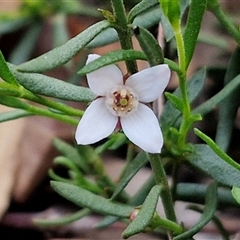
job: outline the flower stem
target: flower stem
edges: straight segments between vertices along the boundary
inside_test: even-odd
[[[31,105],[29,105],[26,109],[29,113],[40,116],[44,116],[50,118],[63,122],[68,123],[68,124],[76,126],[77,125],[79,121],[76,119],[72,117],[56,113],[50,111],[46,109],[35,107]]]
[[[161,196],[164,209],[167,219],[172,220],[170,221],[176,222],[176,217],[173,204],[173,200],[171,194],[171,193],[166,176],[165,171],[162,164],[159,154],[149,154],[149,159],[155,178],[156,183],[162,185],[163,187],[163,189],[161,193]]]
[[[187,92],[186,71],[185,50],[184,42],[180,26],[179,27],[177,31],[175,31],[175,36],[177,47],[178,53],[179,67],[182,73],[178,73],[179,81],[179,85],[181,93],[183,105],[183,119],[180,128],[179,133],[179,137],[178,141],[179,147],[183,147],[185,145],[186,141],[187,134],[191,126],[191,122],[189,121],[191,114],[190,104],[189,101]]]
[[[220,6],[219,2],[215,2],[215,5],[214,3],[212,7],[210,4],[209,9],[215,16],[219,21],[223,27],[225,27],[227,31],[228,31],[238,44],[239,46],[240,44],[240,33],[235,27],[231,21],[225,14],[222,10]]]
[[[1,83],[0,84],[0,95],[5,95],[22,98],[48,107],[58,111],[65,114],[73,116],[81,116],[83,115],[83,111],[73,108],[61,103],[42,97],[34,94],[24,88],[20,86],[14,86],[10,84],[3,82]]]
[[[116,19],[115,31],[116,30],[117,31],[122,49],[133,49],[132,38],[131,40],[132,32],[132,31],[130,27],[128,27],[128,25],[125,8],[124,5],[123,0],[111,0],[111,3],[114,15]],[[132,74],[136,72],[137,72],[137,66],[136,61],[132,60],[131,61],[129,60],[130,61],[126,61],[126,65],[128,73]]]

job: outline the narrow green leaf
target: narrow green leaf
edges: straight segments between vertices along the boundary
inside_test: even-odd
[[[81,219],[86,216],[90,214],[92,212],[88,209],[83,209],[67,216],[55,219],[49,219],[43,218],[45,219],[37,218],[33,218],[32,220],[35,225],[42,227],[46,227],[61,226],[68,224]]]
[[[147,29],[151,28],[151,27],[160,22],[160,17],[161,17],[160,13],[160,9],[157,5],[157,7],[153,7],[148,10],[138,15],[133,21],[132,25],[135,26],[135,25],[143,27]],[[118,41],[118,35],[115,29],[111,28],[108,28],[100,33],[96,38],[87,45],[88,48],[94,48],[102,46]]]
[[[8,61],[13,64],[19,64],[29,60],[30,57],[35,46],[36,46],[36,42],[38,38],[40,33],[43,26],[42,22],[36,22],[32,24],[21,39],[21,40],[15,47],[11,52],[10,56]]]
[[[72,101],[79,101],[87,102],[92,101],[95,97],[95,96],[89,88],[74,85],[52,77],[47,76],[42,74],[34,73],[24,73],[17,71],[12,67],[11,70],[12,70],[14,75],[19,82],[23,87],[36,94],[52,97],[65,100]]]
[[[135,206],[137,206],[141,205],[144,201],[146,197],[149,193],[151,189],[156,183],[155,177],[152,174],[147,180],[136,193],[128,202],[128,204]]]
[[[32,21],[28,18],[15,18],[13,19],[6,20],[4,19],[0,19],[1,24],[0,25],[0,33],[1,35],[10,33],[15,31],[23,27],[24,27],[30,23]]]
[[[115,29],[113,28],[108,28],[104,30],[91,41],[86,47],[89,48],[95,48],[107,45],[108,44],[115,42],[119,40],[118,35]]]
[[[204,12],[205,14],[206,4],[207,0],[200,0],[202,1],[196,0],[192,0],[191,2],[189,11],[188,16],[187,23],[185,27],[184,36],[183,34],[185,48],[186,60],[186,67],[188,66],[192,58],[192,57],[195,47],[200,29],[203,16]]]
[[[7,64],[1,51],[0,52],[0,67],[1,71],[0,72],[0,76],[2,79],[3,80],[9,83],[10,84],[17,86],[19,86],[18,82],[17,81],[10,70]]]
[[[174,107],[180,111],[182,111],[183,107],[183,104],[181,99],[175,95],[167,92],[166,91],[165,95],[167,98],[171,103]]]
[[[112,202],[100,196],[94,194],[86,190],[76,186],[68,183],[64,183],[53,181],[51,181],[51,185],[55,191],[65,198],[72,202],[81,207],[88,208],[95,212],[102,214],[104,214],[122,217],[124,218],[128,218],[133,210],[133,207],[131,207],[127,205]]]
[[[158,185],[155,185],[151,190],[140,209],[136,217],[128,226],[124,231],[122,234],[123,238],[127,238],[133,235],[141,232],[144,231],[147,226],[148,226],[152,219],[156,210],[156,206],[158,202],[159,196],[162,190],[162,186]]]
[[[139,153],[138,154],[131,162],[130,161],[127,167],[126,165],[126,170],[120,180],[115,189],[111,199],[115,199],[118,195],[126,186],[136,174],[143,166],[147,164],[148,160],[147,154],[143,151]]]
[[[139,51],[131,50],[116,50],[118,51],[113,51],[106,54],[100,57],[86,65],[77,73],[83,75],[84,75],[100,68],[107,65],[119,62],[119,61],[134,60],[138,60],[136,59],[142,60],[146,60],[146,57],[144,53]]]
[[[212,219],[212,221],[215,225],[217,229],[218,229],[221,236],[222,240],[230,240],[229,235],[229,234],[222,224],[220,219],[215,215],[214,215]],[[200,206],[193,205],[191,206],[189,206],[188,209],[195,211],[202,214],[203,212],[202,208],[198,207]]]
[[[180,20],[181,22],[180,13],[180,7],[179,0],[170,0],[168,4],[169,4],[168,7],[168,18],[170,22],[173,27],[174,30],[178,30],[180,26]]]
[[[148,11],[147,11],[137,16],[134,20],[132,24],[133,26],[135,25],[140,26],[144,28],[148,29],[157,24],[160,22],[161,18],[159,6],[158,6],[150,8]]]
[[[24,117],[29,116],[33,115],[32,114],[24,110],[13,110],[15,111],[11,111],[0,113],[0,123],[3,122],[13,120]]]
[[[168,42],[174,37],[174,33],[172,27],[167,18],[164,14],[162,10],[163,9],[160,9],[161,21],[162,26],[164,31],[164,37],[165,37],[167,42]],[[181,20],[186,10],[189,5],[190,0],[180,0],[180,4]]]
[[[164,14],[168,19],[172,26],[174,30],[174,31],[178,31],[180,26],[180,7],[179,0],[159,0],[160,4],[160,6]]]
[[[142,49],[145,54],[150,65],[151,66],[159,65],[164,63],[164,59],[162,50],[158,42],[154,36],[146,29],[139,26],[137,26],[133,28],[133,30],[134,34],[138,41]]]
[[[55,16],[54,15],[53,22],[53,46],[54,48],[59,46],[63,44],[69,40],[70,36],[68,31],[67,20],[67,16],[64,14],[60,13]]]
[[[218,146],[212,139],[198,129],[196,128],[194,128],[194,133],[204,141],[219,157],[227,163],[235,168],[240,171],[240,164],[238,163],[234,160]]]
[[[204,115],[210,112],[227,97],[237,88],[240,86],[240,74],[236,77],[229,83],[220,91],[211,98],[206,101],[202,104],[193,110],[193,113],[197,113],[203,115]]]
[[[238,202],[239,205],[240,203],[240,188],[239,187],[233,186],[232,190],[231,191],[232,195],[237,202]]]
[[[201,69],[197,72],[187,81],[187,85],[189,100],[191,102],[197,98],[201,92],[203,88],[205,80],[206,74],[206,69],[204,68],[202,69]],[[180,111],[175,108],[170,102],[171,101],[167,101],[162,114],[161,117],[161,123],[164,127],[164,125],[173,127],[176,122],[181,115]],[[173,94],[177,97],[181,97],[180,89],[178,87],[174,92]]]
[[[17,98],[11,96],[7,96],[3,95],[0,98],[0,104],[10,107],[24,109],[28,109],[28,105],[29,106],[26,102],[24,102]]]
[[[159,4],[158,0],[142,0],[141,2],[136,5],[129,11],[128,16],[128,22],[131,23],[132,23],[132,22],[136,16],[137,16],[146,11],[150,9],[151,7],[156,6]]]
[[[105,228],[111,225],[120,219],[118,218],[120,217],[112,216],[106,216],[105,218],[98,223],[93,226],[96,228]]]
[[[203,184],[187,183],[179,183],[178,185],[177,183],[176,194],[176,200],[187,202],[190,202],[200,204],[204,204],[204,200],[206,196],[207,186]],[[233,207],[237,207],[239,206],[233,197],[229,189],[225,188],[221,187],[223,188],[218,188],[218,209],[222,209],[226,207],[232,206]]]
[[[207,190],[205,203],[205,207],[202,215],[198,222],[190,229],[182,234],[179,235],[173,238],[173,240],[184,240],[189,239],[201,230],[213,217],[215,213],[217,206],[217,182],[216,184],[215,182],[210,185],[209,186]]]
[[[196,144],[198,145],[194,145],[194,152],[190,154],[186,157],[189,162],[194,166],[206,173],[206,174],[210,176],[217,181],[223,184],[231,187],[235,185],[235,186],[240,187],[240,171],[239,171],[235,168],[224,161],[218,156],[214,152],[208,145],[202,144]]]
[[[18,71],[29,72],[33,72],[40,73],[54,68],[62,65],[66,63],[70,60],[82,49],[89,43],[101,32],[105,29],[111,25],[106,21],[102,21],[93,25],[82,32],[75,37],[71,39],[64,44],[36,58],[22,64],[18,66]]]
[[[85,172],[89,172],[89,168],[86,162],[86,160],[82,159],[82,158],[79,154],[76,148],[69,144],[58,138],[55,138],[53,141],[53,143],[57,150],[66,157],[72,160],[79,168]]]
[[[219,114],[219,119],[217,127],[216,140],[216,142],[223,151],[227,151],[231,139],[233,127],[238,109],[240,102],[240,97],[239,93],[240,89],[240,85],[236,87],[236,89],[227,97],[226,97],[220,105]],[[224,81],[225,85],[232,81],[236,76],[240,74],[239,62],[240,60],[240,48],[238,47],[237,47],[232,56],[229,62],[229,63],[225,77]]]

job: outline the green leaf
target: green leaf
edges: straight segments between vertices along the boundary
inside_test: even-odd
[[[119,61],[134,60],[138,59],[142,60],[146,60],[146,57],[144,53],[139,51],[131,50],[116,50],[118,51],[113,51],[106,54],[89,63],[82,68],[78,73],[79,74],[84,75],[91,72],[96,70],[107,65],[108,65],[119,62]]]
[[[3,80],[9,83],[10,84],[17,86],[19,86],[18,82],[17,81],[10,70],[7,64],[1,51],[0,52],[0,67],[1,71],[0,72],[0,76],[2,79]]]
[[[19,29],[24,27],[30,23],[30,19],[28,18],[19,18],[15,19],[15,18],[13,19],[6,20],[4,19],[0,19],[1,24],[0,25],[0,33],[1,35],[10,33],[15,31]]]
[[[25,102],[24,102],[17,98],[10,96],[6,96],[2,95],[0,98],[0,104],[10,107],[24,109],[28,109],[29,105]]]
[[[55,219],[49,219],[43,218],[45,219],[38,218],[34,218],[32,219],[33,223],[34,224],[41,227],[45,227],[62,226],[68,224],[81,219],[86,216],[90,214],[92,212],[88,209],[83,209],[67,216]]]
[[[203,88],[206,75],[206,69],[204,68],[197,72],[187,81],[187,85],[189,100],[191,102],[197,98],[201,92]],[[164,127],[165,124],[167,127],[167,129],[170,125],[172,128],[181,115],[181,112],[178,110],[168,101],[165,106],[163,112],[161,116],[161,123]],[[177,97],[181,97],[181,95],[179,87],[174,91],[173,95]]]
[[[95,96],[89,88],[74,85],[52,77],[47,76],[42,74],[34,73],[24,73],[17,71],[12,67],[11,70],[12,70],[15,77],[23,87],[27,89],[33,93],[42,95],[56,98],[71,101],[88,102],[94,100]]]
[[[53,143],[57,150],[66,157],[72,160],[79,168],[85,172],[89,172],[89,168],[86,162],[79,154],[77,149],[71,145],[58,138],[55,138],[53,141]]]
[[[161,18],[161,22],[164,32],[164,37],[165,37],[167,42],[168,42],[174,37],[174,33],[172,27],[167,18],[164,14],[161,8],[160,10]],[[190,0],[180,0],[180,4],[181,20],[186,10],[189,5]]]
[[[8,61],[13,64],[19,64],[24,62],[28,60],[31,56],[33,50],[36,45],[36,42],[41,32],[43,26],[42,22],[36,22],[32,24],[21,39],[21,40],[15,47],[11,52],[10,56]]]
[[[17,67],[18,71],[29,72],[35,72],[40,73],[54,68],[62,65],[66,63],[70,60],[82,49],[89,43],[101,32],[105,29],[111,25],[106,21],[101,21],[91,26],[73,38],[68,41],[64,44],[36,58],[22,64]]]
[[[220,103],[227,97],[237,88],[240,86],[240,74],[236,77],[229,83],[220,91],[211,98],[206,101],[202,104],[193,110],[193,113],[197,113],[203,115],[204,115],[210,112],[214,109],[215,109],[218,104]]]
[[[227,97],[226,97],[220,105],[219,114],[219,119],[217,127],[216,140],[216,142],[223,151],[227,151],[231,139],[233,127],[237,113],[240,102],[240,94],[239,96],[240,89],[240,85],[236,87],[236,89]],[[240,48],[238,47],[237,47],[232,56],[229,62],[229,63],[226,74],[224,79],[225,85],[232,81],[236,76],[240,74],[239,62],[240,60]]]
[[[162,186],[158,185],[155,185],[151,190],[140,209],[136,217],[128,226],[124,231],[122,234],[123,238],[127,238],[133,235],[141,232],[144,231],[147,226],[148,226],[152,219],[156,210],[156,206],[158,202],[159,196],[162,190]]]
[[[108,44],[115,42],[119,40],[118,35],[115,29],[113,28],[108,28],[104,30],[91,41],[86,47],[89,48],[95,48],[107,45]]]
[[[119,217],[113,216],[106,216],[105,218],[98,223],[93,226],[96,228],[105,228],[111,225],[119,220]]]
[[[67,16],[64,14],[60,13],[55,16],[54,15],[53,22],[53,46],[54,48],[59,46],[63,44],[69,40],[70,36],[69,32],[68,31],[67,20]]]
[[[209,137],[198,129],[196,128],[194,128],[194,133],[204,141],[220,158],[233,167],[240,171],[240,164],[235,161],[226,153]]]
[[[175,95],[167,92],[166,91],[165,95],[167,98],[171,103],[174,107],[180,111],[182,111],[183,107],[183,104],[181,99]]]
[[[144,201],[146,197],[149,193],[151,189],[156,183],[155,177],[152,174],[147,180],[135,194],[128,202],[128,204],[135,206],[141,205]]]
[[[203,16],[204,12],[205,14],[206,4],[207,0],[200,0],[202,1],[196,0],[192,0],[191,3],[188,15],[188,17],[183,37],[184,41],[186,58],[186,67],[188,66],[192,58],[193,53],[197,42],[198,36],[200,29]]]
[[[139,26],[137,26],[133,28],[133,30],[134,34],[138,41],[142,49],[145,54],[150,65],[151,66],[159,65],[164,63],[164,59],[162,50],[158,42],[154,36],[146,29]]]
[[[144,28],[148,29],[155,25],[159,23],[161,18],[159,6],[158,6],[150,8],[148,11],[147,11],[137,16],[134,20],[132,24],[133,26],[135,25],[140,26]]]
[[[160,9],[157,5],[157,7],[153,7],[151,8],[147,11],[142,13],[136,17],[135,18],[132,24],[133,26],[137,25],[145,28],[148,29],[155,25],[159,23],[161,15],[160,14]],[[87,45],[88,48],[94,48],[102,46],[118,41],[118,35],[115,29],[111,28],[108,28],[100,33],[96,38]]]
[[[203,184],[187,183],[179,183],[178,185],[177,183],[176,194],[176,200],[180,201],[189,202],[200,204],[204,204],[204,200],[206,195],[207,187],[207,186]],[[218,188],[218,209],[222,209],[226,207],[232,206],[233,207],[238,207],[237,203],[234,199],[229,189],[225,188],[221,187],[223,188]]]
[[[173,238],[173,240],[184,240],[189,239],[201,230],[213,217],[215,213],[217,206],[217,183],[212,183],[208,188],[207,190],[205,203],[205,207],[202,215],[198,222],[190,229],[182,234],[179,235]]]
[[[223,184],[231,187],[234,185],[238,187],[240,187],[240,171],[239,171],[235,168],[224,161],[207,145],[203,144],[196,144],[198,145],[194,145],[194,152],[188,155],[186,158],[192,165],[206,173],[206,174],[210,176],[217,181]]]
[[[88,208],[95,212],[102,214],[104,214],[122,217],[124,218],[128,218],[132,212],[133,208],[127,205],[112,202],[100,196],[94,194],[86,190],[76,186],[68,183],[64,183],[53,181],[51,181],[51,185],[55,191],[65,198],[72,202],[81,207]]]
[[[225,240],[229,240],[230,238],[229,239],[229,234],[222,224],[220,219],[219,219],[215,214],[211,220],[212,220],[212,221],[215,225],[220,234],[222,239]],[[202,214],[203,212],[202,208],[198,206],[194,205],[190,205],[189,207],[188,205],[188,209],[195,211]]]
[[[118,195],[126,186],[136,174],[143,166],[147,164],[148,160],[147,154],[144,152],[140,152],[133,160],[129,162],[129,163],[126,167],[126,171],[125,171],[115,189],[111,199],[115,199]]]
[[[160,4],[160,6],[164,14],[168,19],[172,26],[173,27],[174,31],[178,31],[180,26],[180,7],[179,0],[159,0]]]
[[[125,134],[118,132],[117,134],[113,134],[109,137],[107,141],[100,145],[95,148],[95,152],[96,154],[100,154],[104,152],[104,151],[108,149],[109,150],[115,150],[122,146],[124,144],[128,141],[125,135]]]
[[[240,188],[239,187],[233,186],[232,190],[231,191],[232,195],[237,202],[238,202],[239,205],[240,203]]]
[[[128,16],[128,22],[131,23],[132,23],[132,22],[136,16],[141,15],[139,14],[143,13],[148,10],[154,6],[158,5],[159,4],[158,0],[142,0],[141,2],[136,5],[129,11]]]
[[[24,110],[13,110],[15,111],[10,111],[2,113],[0,113],[0,123],[3,122],[13,120],[24,117],[29,116],[33,115],[32,114]]]

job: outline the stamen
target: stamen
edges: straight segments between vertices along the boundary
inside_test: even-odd
[[[116,90],[109,92],[109,93],[106,97],[106,102],[105,100],[106,105],[110,111],[112,113],[117,116],[123,117],[124,116],[125,116],[137,108],[138,102],[138,97],[130,87],[124,86],[119,86]]]

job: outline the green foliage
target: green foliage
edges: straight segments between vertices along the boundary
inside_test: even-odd
[[[240,203],[240,188],[236,186],[233,186],[232,191],[231,190],[232,195],[239,205]]]
[[[123,175],[122,175],[120,180],[116,187],[112,196],[112,200],[113,199],[121,192],[141,168],[147,164],[148,160],[147,156],[145,152],[140,152],[131,162],[130,161],[126,167],[126,170]]]
[[[105,55],[98,58],[86,65],[78,72],[78,74],[83,75],[84,75],[98,69],[107,65],[113,64],[121,61],[128,60],[146,60],[146,57],[144,53],[139,51],[131,50],[116,50],[118,51],[113,51],[106,54]]]
[[[222,207],[238,207],[240,200],[240,165],[226,151],[231,150],[232,132],[235,126],[239,102],[240,72],[239,68],[240,50],[236,48],[228,62],[224,78],[224,87],[210,97],[203,96],[209,71],[208,65],[197,71],[189,78],[189,69],[200,35],[202,41],[205,35],[201,33],[202,22],[206,10],[211,11],[219,22],[221,27],[225,29],[238,47],[240,43],[240,33],[227,15],[222,10],[218,0],[153,0],[131,1],[109,0],[112,9],[107,9],[102,3],[100,11],[81,1],[24,1],[16,15],[5,13],[0,16],[0,34],[13,33],[17,30],[24,31],[22,37],[10,52],[8,59],[0,51],[0,104],[14,109],[0,114],[0,123],[28,116],[44,116],[76,126],[84,112],[68,101],[80,102],[86,104],[101,96],[95,96],[92,91],[81,82],[81,87],[68,79],[78,78],[76,71],[81,75],[85,75],[110,64],[125,62],[128,75],[137,72],[137,60],[145,61],[150,67],[167,63],[178,83],[178,87],[165,93],[166,99],[159,122],[163,133],[164,144],[160,154],[149,154],[136,148],[122,132],[114,133],[96,145],[76,145],[54,138],[53,144],[60,154],[54,160],[54,167],[48,171],[52,180],[51,185],[56,192],[82,209],[61,219],[48,221],[36,219],[35,224],[42,226],[58,226],[67,224],[94,213],[105,216],[95,227],[107,227],[119,220],[128,224],[122,235],[124,239],[145,231],[164,234],[174,240],[191,239],[211,220],[216,224],[222,237],[228,240],[228,235],[215,215],[217,209],[221,211]],[[177,222],[174,204],[177,200],[204,205],[200,207],[190,207],[201,214],[199,220],[186,230]],[[101,13],[106,20],[100,20],[71,39],[68,30],[68,15],[81,14],[94,17],[101,17]],[[105,170],[104,159],[106,155],[117,151],[126,154],[126,162],[114,182]],[[52,25],[51,50],[30,60],[38,38],[46,22]],[[182,164],[190,168],[196,175],[200,173],[213,182],[209,185],[194,183],[179,183],[177,177]],[[216,132],[216,136],[209,136],[193,126],[199,120],[206,124],[204,117],[219,107],[218,126],[211,133]],[[148,179],[133,196],[124,189],[149,162],[152,172]],[[84,66],[86,54],[98,47],[106,45],[116,41],[120,41],[121,49],[111,51]],[[220,43],[213,32],[210,38],[202,42],[216,46],[222,51],[229,45]],[[161,24],[166,42],[165,46],[160,46],[156,35],[159,21]],[[53,76],[54,72],[47,72],[56,68],[66,71],[69,76],[61,79]],[[197,135],[206,144],[196,144],[189,141],[189,133]],[[159,216],[157,206],[160,197],[166,217]],[[67,174],[63,178],[55,169],[56,164],[66,170]],[[142,50],[134,50],[132,38],[136,38]],[[166,168],[172,181],[170,186],[165,172]],[[121,130],[120,120],[114,130]],[[81,52],[80,59],[74,57]],[[133,6],[129,10],[126,6]],[[155,107],[155,103],[148,106]],[[211,62],[214,68],[216,63]]]
[[[37,73],[27,73],[19,72],[14,65],[11,68],[14,76],[19,82],[22,86],[33,93],[34,93],[50,97],[71,101],[79,101],[88,102],[93,100],[95,96],[91,91],[89,88],[82,87],[80,86],[76,86],[70,83],[68,83],[58,79],[41,74]]]
[[[209,186],[206,194],[205,207],[201,216],[201,217],[197,223],[192,228],[181,234],[173,238],[175,240],[183,240],[191,238],[193,236],[201,230],[212,218],[216,210],[217,206],[217,183],[213,183],[210,185]]]
[[[191,102],[195,100],[200,94],[203,88],[206,76],[206,69],[203,68],[195,73],[188,81],[187,84],[187,89],[189,97],[189,101]],[[165,128],[165,124],[172,127],[177,123],[177,121],[181,115],[181,112],[170,102],[171,100],[170,101],[166,103],[163,112],[161,116],[161,122],[163,126]],[[181,97],[180,88],[178,88],[173,92],[174,97],[171,97],[175,99],[174,100],[172,99],[176,105],[180,107],[180,110],[182,107],[182,103],[180,103],[181,99],[178,99]],[[166,95],[169,96],[169,94]]]
[[[240,179],[239,170],[224,161],[207,145],[202,144],[198,144],[194,146],[194,151],[193,153],[188,155],[187,159],[191,164],[207,174],[208,175],[219,182],[230,187],[234,185],[240,187]]]
[[[161,192],[162,188],[161,186],[155,185],[151,190],[143,204],[138,211],[138,209],[134,210],[137,212],[136,216],[133,220],[124,231],[122,235],[124,239],[141,232],[145,230],[145,229],[150,223],[154,215],[156,206]]]
[[[133,208],[129,206],[123,204],[117,203],[112,202],[100,196],[94,194],[84,189],[74,185],[67,183],[53,181],[52,180],[51,185],[55,191],[59,193],[60,195],[78,205],[78,206],[88,208],[97,213],[110,215],[128,218],[133,210]]]
[[[219,120],[217,128],[216,139],[216,143],[225,151],[227,150],[231,140],[232,132],[234,126],[234,122],[236,117],[238,108],[240,103],[239,93],[240,89],[240,85],[236,87],[235,87],[233,91],[229,96],[224,99],[220,105],[220,109]],[[229,62],[229,63],[225,77],[224,81],[225,85],[229,84],[234,78],[240,74],[239,63],[240,55],[240,51],[239,47],[237,47],[232,56]]]
[[[137,26],[133,29],[134,34],[138,41],[142,49],[145,54],[148,61],[151,67],[152,66],[158,65],[164,63],[164,59],[162,50],[156,39],[154,37],[147,29]]]
[[[207,0],[201,0],[203,1],[196,0],[192,0],[190,6],[187,22],[185,28],[184,34],[183,35],[185,48],[186,54],[186,67],[188,66],[191,60],[197,41],[200,29],[203,16],[204,12],[205,14],[206,4]]]
[[[102,21],[93,25],[73,38],[68,41],[64,44],[34,59],[24,63],[18,66],[16,70],[23,72],[31,72],[40,73],[54,68],[64,64],[71,60],[74,56],[88,44],[96,36],[105,29],[111,25],[106,21]]]
[[[0,76],[2,79],[3,80],[9,83],[10,84],[18,86],[19,85],[17,81],[12,73],[8,67],[8,66],[4,58],[4,57],[0,51],[0,67],[1,71],[0,72]]]

